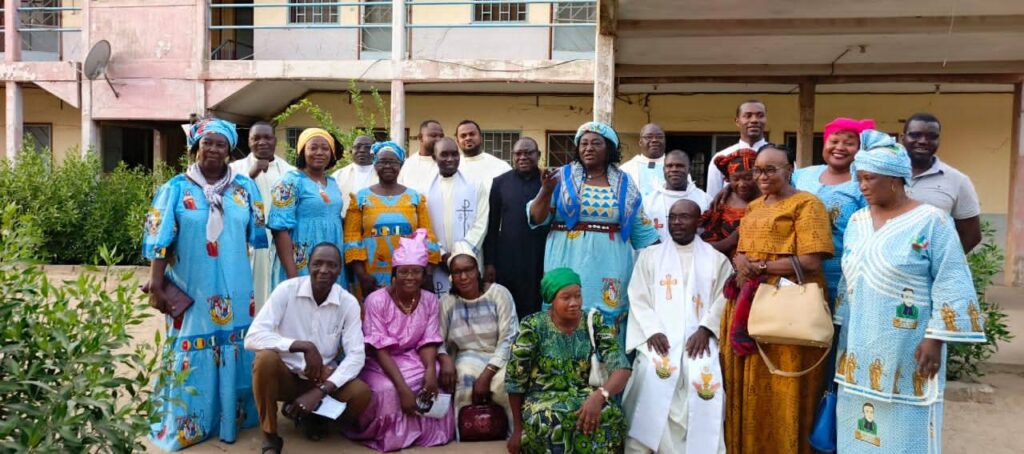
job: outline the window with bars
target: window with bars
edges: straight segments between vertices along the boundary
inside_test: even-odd
[[[285,136],[287,145],[292,149],[296,149],[297,145],[298,138],[302,131],[307,128],[301,127],[290,127],[285,129]]]
[[[339,6],[289,6],[289,23],[301,23],[312,24],[323,23],[337,23],[339,20]],[[288,4],[295,5],[325,3],[328,0],[289,0]]]
[[[593,25],[587,27],[554,27],[552,41],[553,52],[595,52],[595,29]],[[573,24],[595,24],[597,17],[597,8],[595,4],[566,3],[559,3],[555,5],[554,23]]]
[[[365,28],[361,29],[361,52],[368,53],[372,56],[375,54],[390,54],[392,47],[392,31],[391,27],[382,28]],[[392,24],[392,7],[389,5],[370,5],[362,7],[362,24]]]
[[[42,153],[46,150],[52,150],[52,124],[33,124],[25,123],[23,127],[24,138],[31,138],[32,142],[35,146],[35,151],[38,153]]]
[[[43,31],[25,32],[21,34],[22,51],[56,53],[60,51],[60,35],[58,31]],[[32,11],[21,11],[17,14],[22,27],[36,29],[57,29],[61,27],[62,11],[46,10],[34,10]],[[62,6],[62,0],[21,0],[20,7],[39,7],[54,8]]]
[[[560,132],[556,133],[547,133],[547,156],[545,161],[547,167],[558,167],[572,162],[575,156],[575,145],[574,143],[575,133],[571,132]]]
[[[512,150],[515,143],[520,139],[521,133],[518,131],[483,131],[482,136],[483,142],[482,149],[503,160],[510,163],[512,162]]]
[[[527,4],[520,2],[511,2],[504,1],[495,3],[479,4],[474,4],[474,22],[522,22],[527,20]]]

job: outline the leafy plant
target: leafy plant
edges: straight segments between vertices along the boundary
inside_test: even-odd
[[[171,380],[183,381],[185,377],[175,377],[160,367],[160,352],[170,346],[156,332],[152,342],[133,342],[132,329],[136,330],[151,316],[143,296],[135,286],[130,272],[117,274],[110,266],[80,274],[77,279],[54,285],[33,261],[36,248],[43,241],[36,228],[16,205],[6,205],[0,225],[0,316],[4,321],[0,334],[0,452],[128,452],[145,450],[140,440],[151,431],[150,425],[159,420],[163,401],[152,391],[151,380],[154,376],[158,386]],[[118,260],[116,252],[103,248],[98,254],[107,265]]]
[[[332,114],[313,102],[308,98],[304,98],[292,104],[272,119],[275,124],[281,124],[298,112],[305,112],[313,118],[318,127],[327,131],[346,149],[350,149],[356,138],[364,135],[374,137],[374,129],[379,114],[385,125],[389,124],[389,111],[382,97],[376,88],[371,88],[370,93],[374,106],[374,112],[366,108],[362,92],[352,79],[349,83],[348,94],[350,103],[353,107],[356,118],[356,125],[348,129],[343,129],[335,123]],[[285,158],[287,162],[294,164],[297,152],[288,145]],[[339,168],[351,162],[349,155],[345,154],[338,161],[335,168]]]
[[[1002,250],[994,243],[995,230],[988,222],[982,222],[983,242],[973,251],[967,257],[971,269],[980,309],[985,321],[984,329],[987,339],[985,343],[968,344],[956,343],[949,344],[947,366],[947,379],[953,380],[974,379],[985,375],[979,366],[990,358],[998,349],[998,344],[1008,342],[1014,338],[1006,323],[1007,315],[998,304],[987,300],[985,293],[991,283],[992,277],[1003,269],[1004,257]]]

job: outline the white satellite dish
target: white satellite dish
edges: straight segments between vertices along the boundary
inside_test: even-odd
[[[119,94],[112,84],[108,76],[106,71],[111,55],[111,47],[109,42],[105,40],[99,40],[92,48],[89,52],[83,64],[83,73],[88,80],[95,80],[102,76],[117,98],[119,98]]]

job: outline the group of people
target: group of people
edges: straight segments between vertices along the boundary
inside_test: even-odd
[[[352,163],[330,175],[341,149],[329,132],[312,127],[299,135],[295,167],[274,156],[276,140],[272,124],[254,123],[249,134],[250,155],[229,165],[228,156],[239,140],[233,123],[209,117],[193,125],[188,140],[194,163],[160,188],[146,217],[143,253],[153,264],[148,288],[154,305],[168,314],[167,373],[187,376],[161,384],[164,415],[150,437],[163,450],[178,450],[213,436],[232,443],[242,428],[260,425],[265,453],[284,449],[278,430],[278,410],[315,441],[332,428],[379,451],[443,445],[456,438],[459,410],[470,405],[497,405],[508,421],[507,446],[509,453],[630,452],[813,452],[809,439],[819,403],[827,389],[839,396],[835,416],[839,452],[927,452],[940,446],[946,342],[984,342],[983,321],[964,254],[980,242],[979,204],[969,178],[936,158],[942,126],[932,114],[913,114],[906,122],[901,141],[874,129],[874,121],[839,118],[825,126],[823,164],[796,170],[793,151],[766,141],[767,108],[753,99],[736,107],[740,142],[713,155],[705,192],[690,178],[690,154],[670,147],[664,129],[653,123],[641,128],[638,155],[622,164],[620,136],[609,125],[590,121],[577,129],[575,161],[562,167],[541,169],[538,142],[528,137],[514,143],[511,165],[482,150],[481,128],[469,119],[458,124],[451,139],[437,120],[421,123],[419,152],[408,156],[401,145],[359,136],[352,145]],[[817,282],[835,317],[834,349],[757,342],[748,331],[748,322],[759,287]],[[337,424],[314,413],[334,399],[345,405]]]

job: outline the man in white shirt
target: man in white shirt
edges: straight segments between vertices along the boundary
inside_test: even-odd
[[[321,243],[313,248],[310,260],[310,275],[285,280],[275,289],[267,303],[254,319],[245,337],[244,348],[255,353],[252,385],[261,427],[264,434],[264,448],[280,453],[284,441],[277,434],[277,401],[290,402],[285,408],[288,415],[306,425],[307,434],[323,436],[324,421],[311,414],[327,395],[348,405],[341,417],[343,422],[356,424],[359,416],[370,403],[371,392],[366,383],[356,378],[364,364],[365,356],[359,302],[335,282],[343,267],[340,250],[332,243]],[[336,368],[332,366],[339,356],[343,358]]]
[[[977,194],[969,177],[951,166],[942,162],[936,155],[940,142],[941,124],[935,116],[927,113],[916,113],[909,118],[905,124],[902,142],[911,159],[913,175],[907,189],[907,194],[912,198],[937,207],[951,215],[965,253],[969,252],[981,242],[982,238],[980,223],[980,206]]]
[[[735,122],[739,130],[740,136],[739,142],[716,153],[709,161],[707,175],[706,193],[712,198],[716,197],[725,186],[725,177],[714,164],[714,158],[731,153],[742,148],[749,148],[757,150],[767,142],[764,136],[767,120],[766,107],[763,102],[756,100],[748,100],[737,106]]]
[[[294,166],[275,156],[277,140],[273,126],[269,122],[259,121],[252,125],[249,132],[248,142],[251,153],[242,159],[233,162],[229,165],[237,173],[248,176],[255,181],[264,202],[261,206],[265,218],[269,213],[269,201],[272,200],[271,191],[274,184],[287,172],[294,170]],[[254,298],[257,310],[263,306],[271,291],[271,280],[270,276],[272,263],[277,260],[275,248],[255,249],[250,257],[253,272]],[[268,243],[274,244],[270,233],[267,229]]]
[[[418,152],[407,157],[401,168],[397,182],[422,194],[426,192],[438,172],[436,163],[433,156],[433,145],[438,140],[445,137],[442,126],[437,120],[427,120],[421,123],[419,131],[419,148]]]
[[[665,159],[666,137],[664,132],[659,125],[653,123],[645,125],[641,130],[639,143],[640,153],[623,164],[619,169],[628,174],[637,186],[643,197],[663,186],[665,182],[663,174],[663,168]]]
[[[440,247],[442,256],[442,263],[447,263],[448,256],[457,242],[462,241],[469,244],[477,255],[479,264],[483,264],[482,249],[487,230],[489,211],[489,189],[481,182],[469,178],[460,167],[460,154],[455,141],[449,138],[442,138],[434,144],[435,159],[438,165],[439,174],[435,178],[426,194],[431,223]],[[434,270],[434,290],[439,294],[446,293],[450,288],[447,270],[440,266]]]
[[[343,204],[342,214],[346,211],[349,205],[351,195],[378,182],[378,178],[373,165],[373,156],[371,150],[373,139],[368,136],[357,136],[353,142],[352,149],[352,163],[338,170],[332,175],[335,179],[342,194]]]
[[[471,120],[464,120],[457,125],[456,136],[462,159],[460,171],[471,179],[483,183],[488,192],[495,178],[513,169],[510,164],[482,150],[483,139],[481,130],[478,124]]]
[[[639,254],[628,288],[630,302],[625,349],[636,354],[632,378],[623,395],[623,408],[629,430],[625,446],[625,453],[725,453],[724,420],[725,392],[719,360],[719,331],[726,301],[722,290],[733,270],[729,259],[695,235],[702,210],[691,200],[680,200],[670,207],[670,240],[642,250]]]
[[[695,202],[702,211],[706,210],[710,203],[709,197],[689,179],[690,158],[686,152],[675,148],[663,156],[664,166],[663,172],[665,182],[663,186],[656,188],[653,192],[644,195],[643,200],[644,211],[653,222],[661,237],[661,242],[668,242],[672,239],[669,234],[667,218],[670,209],[676,201],[686,199]]]

